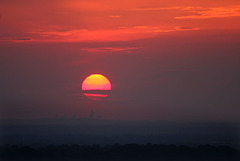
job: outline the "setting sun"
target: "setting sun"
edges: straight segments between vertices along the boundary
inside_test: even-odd
[[[85,79],[82,84],[82,91],[83,91],[85,96],[90,97],[107,97],[108,95],[109,94],[105,93],[111,90],[111,84],[109,80],[104,76],[100,74],[92,74]]]

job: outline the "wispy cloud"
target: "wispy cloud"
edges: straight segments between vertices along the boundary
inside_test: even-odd
[[[34,39],[29,37],[2,37],[1,36],[0,41],[4,41],[19,42],[27,42],[34,41]]]
[[[218,18],[231,17],[240,16],[240,5],[236,6],[218,7],[209,8],[201,7],[187,7],[180,9],[182,10],[186,13],[190,13],[192,15],[180,16],[175,17],[175,19],[201,19]]]
[[[110,15],[107,17],[114,18],[120,18],[122,16],[118,15]]]
[[[140,39],[145,38],[149,38],[153,36],[155,36],[161,33],[173,32],[177,31],[188,30],[198,30],[198,28],[190,27],[175,27],[167,29],[159,26],[132,26],[126,27],[122,26],[124,27],[120,27],[117,29],[96,30],[80,29],[67,29],[65,28],[61,30],[60,29],[54,30],[55,29],[50,27],[48,31],[45,27],[41,30],[31,31],[27,33],[29,35],[28,38],[17,37],[13,39],[14,38],[7,38],[0,40],[1,41],[6,41],[25,42],[29,41],[42,42],[40,41],[47,42],[83,42],[96,41],[100,42],[115,41],[128,41]],[[105,48],[103,49],[97,49],[102,51],[105,50],[119,51],[124,49],[116,48]],[[89,52],[93,52],[93,50],[89,50]]]
[[[125,31],[125,33],[131,34],[132,32],[132,34],[135,33],[154,33],[167,32],[171,32],[176,30],[174,29],[163,29],[159,26],[132,26],[128,27],[121,27],[119,28]]]
[[[133,10],[140,11],[152,11],[169,10],[179,10],[189,14],[191,15],[181,16],[177,16],[173,18],[178,19],[203,19],[214,18],[218,18],[231,17],[240,16],[240,5],[234,5],[236,6],[231,6],[213,7],[199,7],[193,6],[183,7],[179,6],[169,7],[160,7],[140,8],[136,8]]]
[[[199,28],[193,27],[181,26],[175,27],[176,30],[201,30]]]
[[[99,48],[85,48],[81,49],[81,50],[89,52],[114,52],[125,51],[129,53],[133,50],[139,49],[135,47],[124,47],[126,48],[118,47],[101,47]]]
[[[199,30],[199,28],[191,27],[178,26],[170,29],[163,29],[159,26],[135,26],[131,27],[119,27],[122,29],[128,29],[130,34],[131,32],[144,33],[161,33],[172,32],[182,30]]]
[[[136,8],[133,10],[142,11],[152,11],[165,10],[174,10],[182,8],[180,7],[151,7],[149,8]]]

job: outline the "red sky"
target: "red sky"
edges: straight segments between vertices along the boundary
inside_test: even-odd
[[[79,117],[86,117],[92,108],[105,119],[133,119],[184,120],[239,120],[239,110],[240,102],[238,98],[240,88],[239,84],[240,80],[240,2],[236,0],[209,1],[185,0],[181,1],[173,0],[166,1],[158,0],[127,1],[93,0],[41,0],[0,0],[0,69],[1,77],[0,81],[1,109],[1,118],[28,118],[60,116],[65,115],[70,116],[75,114]],[[112,84],[112,93],[108,100],[100,102],[94,102],[84,97],[81,91],[81,82],[92,73],[99,73],[107,76]]]
[[[60,0],[46,1],[29,0],[19,1],[21,0],[7,1],[4,0],[1,4],[1,27],[3,32],[1,35],[1,41],[22,41],[45,42],[87,42],[92,41],[96,42],[103,41],[128,41],[153,37],[164,33],[188,31],[205,30],[239,30],[240,26],[240,4],[237,0],[233,1],[194,1],[185,0],[181,1],[172,0],[167,2],[159,0],[130,1],[90,0],[83,1],[79,0]]]

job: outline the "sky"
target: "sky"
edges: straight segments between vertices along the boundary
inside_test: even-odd
[[[71,118],[74,114],[78,117],[87,117],[92,109],[96,116],[100,116],[104,119],[125,120],[179,120],[202,121],[240,121],[240,24],[240,0],[201,0],[170,0],[166,1],[160,0],[120,0],[50,0],[0,0],[0,118],[11,118],[28,119],[60,116],[65,116]],[[83,95],[80,84],[91,74],[102,74],[110,80],[112,88],[108,98],[100,100],[92,100]]]

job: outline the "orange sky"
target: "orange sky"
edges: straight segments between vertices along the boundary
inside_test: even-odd
[[[206,0],[201,1],[193,0],[195,1],[186,0],[182,1],[172,0],[168,1],[158,0],[128,1],[124,0],[120,1],[100,0],[57,0],[49,1],[45,0],[41,1],[33,0],[22,0],[4,1],[0,1],[1,27],[1,41],[22,42],[86,42],[123,41],[127,41],[153,37],[167,33],[174,33],[186,31],[189,32],[198,32],[204,30],[210,30],[209,32],[220,30],[233,30],[239,33],[240,27],[240,2],[237,0],[212,1]]]
[[[240,0],[123,0],[119,1],[113,0],[0,0],[0,109],[0,118],[24,118],[51,117],[55,115],[70,115],[75,114],[80,117],[88,116],[90,109],[96,109],[105,119],[157,119],[176,120],[180,119],[199,120],[239,120],[240,70]],[[111,93],[105,102],[99,104],[92,102],[83,95],[81,85],[85,78],[94,73],[104,74],[111,82]]]

